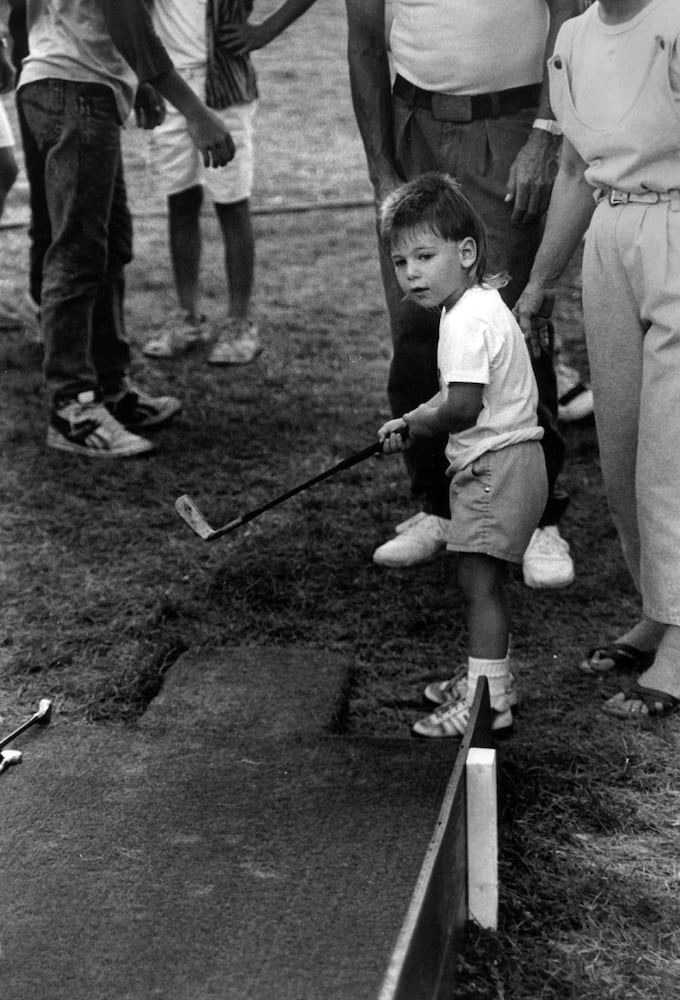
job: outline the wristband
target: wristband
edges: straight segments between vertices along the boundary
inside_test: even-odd
[[[562,130],[557,122],[553,119],[543,119],[539,118],[534,120],[532,124],[532,128],[538,129],[549,133],[556,136],[562,136]]]

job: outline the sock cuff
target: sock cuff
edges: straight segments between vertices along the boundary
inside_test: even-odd
[[[468,676],[470,680],[475,679],[481,676],[485,676],[490,679],[506,676],[509,672],[509,668],[510,660],[508,655],[502,659],[485,659],[472,657],[468,657]]]

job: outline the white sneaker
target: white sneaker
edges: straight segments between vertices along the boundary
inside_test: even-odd
[[[593,392],[589,385],[583,382],[575,369],[561,362],[557,362],[555,366],[555,372],[557,383],[558,405],[558,419],[563,422],[573,422],[585,419],[593,414]]]
[[[467,667],[462,665],[452,677],[446,680],[432,682],[423,690],[424,698],[434,704],[439,706],[465,702],[468,690]],[[493,700],[500,697],[512,709],[517,708],[519,700],[514,675],[510,673],[501,678],[487,679],[490,696]]]
[[[575,579],[575,571],[568,544],[560,535],[557,525],[551,525],[535,530],[523,557],[523,575],[525,584],[531,588],[542,589],[561,588],[573,583]]]
[[[180,400],[172,396],[153,397],[134,384],[129,379],[125,379],[118,393],[113,396],[104,396],[104,404],[108,410],[123,427],[134,432],[156,429],[167,424],[182,408]]]
[[[172,359],[180,357],[193,349],[206,343],[210,340],[210,333],[204,316],[193,318],[182,310],[177,310],[167,319],[155,336],[143,346],[142,351],[148,357],[164,359]]]
[[[97,401],[94,391],[80,392],[76,399],[67,402],[52,414],[47,435],[47,446],[68,453],[98,458],[111,458],[132,457],[153,451],[154,446],[151,442],[126,430],[109,412],[102,402]]]
[[[463,737],[466,732],[470,717],[471,707],[462,701],[442,705],[429,715],[415,722],[412,727],[412,731],[415,735],[434,738],[451,737]],[[509,735],[514,727],[514,718],[510,706],[502,709],[492,709],[493,714],[491,726],[492,732],[499,736]]]
[[[396,536],[377,548],[373,555],[373,561],[378,565],[394,568],[416,565],[430,560],[446,547],[450,522],[445,518],[421,512],[396,526]]]
[[[208,359],[209,363],[215,365],[235,365],[251,363],[262,351],[262,346],[257,325],[254,321],[247,319],[229,319],[219,335],[218,339]]]

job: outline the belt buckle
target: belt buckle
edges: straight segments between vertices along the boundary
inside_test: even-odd
[[[629,200],[629,194],[630,193],[614,189],[610,189],[608,197],[610,205],[614,206],[616,205],[627,204]]]
[[[432,93],[432,115],[434,119],[456,123],[469,123],[473,120],[472,115],[472,102],[470,96]]]

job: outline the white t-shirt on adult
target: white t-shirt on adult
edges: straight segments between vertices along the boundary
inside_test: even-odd
[[[470,95],[493,92],[537,83],[543,79],[545,50],[550,18],[546,0],[408,0],[391,0],[390,46],[394,70],[412,84],[433,92]]]
[[[441,392],[446,396],[451,382],[483,384],[482,409],[474,426],[449,437],[446,450],[451,472],[459,471],[487,451],[500,449],[523,441],[540,440],[544,432],[537,422],[538,392],[525,339],[514,317],[495,289],[476,286],[466,291],[453,307],[443,312],[440,322],[437,361]]]
[[[207,0],[154,0],[152,9],[154,25],[175,66],[179,70],[203,69],[207,61],[206,32],[206,8]]]

